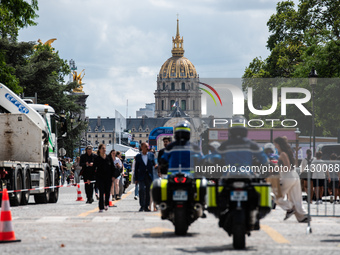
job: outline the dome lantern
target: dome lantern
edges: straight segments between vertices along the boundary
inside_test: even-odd
[[[181,39],[179,32],[179,21],[177,18],[177,28],[176,35],[175,39],[173,36],[172,39],[173,43],[172,54],[173,57],[180,57],[184,56],[183,41],[183,36]]]

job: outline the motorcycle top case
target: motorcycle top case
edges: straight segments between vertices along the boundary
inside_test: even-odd
[[[151,193],[153,201],[157,204],[159,204],[162,202],[166,202],[167,200],[167,190],[168,180],[166,179],[157,179],[155,180],[154,180],[151,186]]]

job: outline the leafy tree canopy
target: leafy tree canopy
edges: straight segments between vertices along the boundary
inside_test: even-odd
[[[287,84],[287,80],[280,82],[281,78],[307,78],[310,71],[314,65],[320,78],[340,78],[340,0],[300,0],[297,6],[291,1],[282,1],[277,4],[276,13],[271,16],[267,24],[270,34],[266,45],[270,52],[269,56],[264,60],[259,57],[254,58],[244,72],[243,88],[245,92],[248,87],[253,87],[254,107],[258,109],[270,109],[272,102],[271,91],[274,86],[281,87],[303,87],[311,90],[307,80],[303,81],[299,80],[291,81]],[[340,82],[336,79],[328,79],[323,81],[319,79],[315,92],[316,135],[337,136],[337,130],[340,126],[340,115],[338,111],[340,107]],[[299,121],[299,127],[303,135],[309,135],[311,131],[311,117],[305,116],[295,107],[289,107],[286,115]],[[251,81],[245,78],[280,78],[275,82]],[[269,117],[275,117],[282,118],[286,116],[280,116],[279,110]],[[304,105],[312,112],[311,102]],[[254,117],[248,113],[246,117],[250,118]]]

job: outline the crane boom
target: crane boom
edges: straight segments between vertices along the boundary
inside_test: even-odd
[[[38,126],[44,131],[46,131],[47,127],[46,128],[46,123],[43,118],[38,112],[33,109],[23,100],[7,87],[1,83],[0,84],[0,106],[2,107],[6,110],[11,113],[22,113],[26,115]]]

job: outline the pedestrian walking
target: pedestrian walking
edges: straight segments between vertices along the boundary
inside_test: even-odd
[[[73,163],[71,162],[71,158],[66,158],[65,163],[66,166],[65,177],[67,181],[70,174],[71,174],[72,170]],[[68,180],[67,182],[69,184],[70,184]]]
[[[76,160],[73,165],[74,173],[74,179],[76,184],[80,183],[80,174],[82,167],[80,165],[80,157],[78,156],[77,155]]]
[[[141,144],[141,153],[140,153],[136,155],[135,172],[135,183],[140,185],[139,186],[139,197],[140,207],[139,211],[149,211],[148,206],[150,203],[150,187],[152,182],[153,176],[153,169],[155,165],[154,155],[152,153],[148,152],[148,144],[144,142],[144,143]]]
[[[164,149],[163,147],[160,151],[159,149],[157,160],[158,166],[158,175],[163,178],[166,178],[167,176],[167,169],[165,168],[161,168],[160,166],[163,159],[162,158],[163,155],[166,148],[171,142],[171,138],[169,137],[165,137],[164,136],[163,141]]]
[[[139,184],[137,183],[136,182],[135,175],[135,167],[136,157],[134,157],[132,164],[131,170],[132,168],[132,173],[131,173],[132,175],[133,183],[135,183],[135,194],[134,199],[137,200],[138,200],[139,194]]]
[[[310,167],[313,160],[312,155],[312,153],[310,149],[307,149],[306,153],[307,155],[308,156],[301,161],[300,170],[301,174],[300,175],[300,179],[301,179],[303,183],[303,187],[304,191],[308,193],[308,172],[310,171]],[[311,178],[310,183],[310,187],[309,194],[312,196],[306,201],[312,202],[312,198],[314,193],[313,190],[313,182]]]
[[[67,170],[66,163],[65,159],[62,159],[61,162],[61,170],[62,168],[61,173],[62,184],[63,186],[65,182],[67,177]]]
[[[312,178],[314,188],[314,192],[316,200],[316,204],[322,204],[322,197],[325,189],[326,177],[325,172],[326,172],[329,177],[329,174],[326,170],[327,166],[321,158],[322,158],[322,153],[323,152],[319,151],[316,154],[316,159],[312,162],[311,166]],[[330,180],[330,177],[326,178]]]
[[[87,202],[85,203],[91,203],[94,201],[93,198],[93,183],[90,183],[95,180],[95,170],[93,166],[94,158],[95,160],[96,156],[93,152],[93,147],[90,145],[86,147],[85,154],[81,155],[80,160],[80,165],[82,168],[82,173],[85,184],[85,190],[87,198]]]
[[[118,193],[119,195],[119,179],[116,179],[120,176],[120,172],[116,165],[115,164],[115,169],[113,173],[112,179],[111,192],[110,192],[113,198],[115,197],[115,190],[117,195]],[[111,150],[109,154],[109,155],[114,163],[116,159],[116,152],[115,150]],[[118,161],[117,164],[119,165]]]
[[[338,165],[338,163],[334,162],[335,163],[330,162],[327,168],[327,173],[329,177],[328,179],[329,185],[327,186],[331,189],[331,193],[330,191],[329,194],[332,193],[332,195],[330,199],[331,202],[334,201],[334,203],[337,203],[337,198],[339,195],[339,199],[340,199],[340,195],[339,182],[340,172],[336,170],[336,165]],[[333,152],[330,156],[330,160],[332,161],[336,161],[337,159],[337,155],[334,153]],[[339,201],[340,204],[340,200]]]
[[[97,151],[98,156],[94,159],[94,167],[96,171],[96,180],[97,186],[99,190],[99,212],[101,213],[104,209],[108,211],[110,193],[112,184],[112,177],[115,170],[114,162],[113,161],[111,156],[107,155],[106,154],[106,147],[104,144],[100,144],[98,148],[98,153]]]
[[[152,153],[155,159],[155,166],[153,168],[153,181],[159,178],[160,178],[158,170],[157,159],[155,156],[155,151],[156,150],[152,149],[151,148],[150,153]],[[153,201],[152,196],[150,196],[150,202],[149,209],[155,211],[157,211],[158,210],[156,205]]]
[[[114,161],[115,167],[119,170],[119,174],[118,177],[115,178],[114,182],[115,190],[114,188],[115,194],[115,199],[118,200],[120,199],[120,191],[119,184],[121,180],[122,176],[123,168],[123,164],[121,160],[121,155],[120,151],[116,151],[115,153],[115,157]]]
[[[278,170],[280,171],[280,175],[282,183],[281,189],[282,197],[276,200],[276,202],[282,209],[286,210],[286,215],[284,220],[286,220],[294,214],[298,222],[304,223],[308,223],[308,216],[305,210],[302,205],[302,201],[300,179],[298,174],[293,167],[295,160],[291,149],[286,139],[282,137],[278,137],[274,140],[274,144],[279,153],[278,166]],[[286,194],[288,198],[286,201],[284,198]]]

